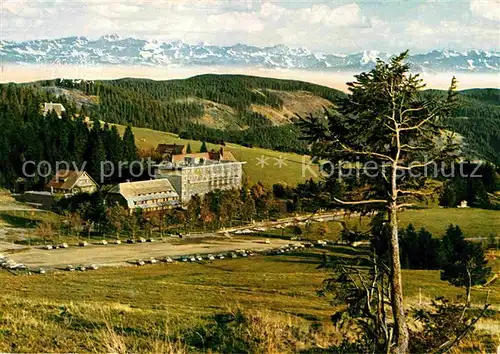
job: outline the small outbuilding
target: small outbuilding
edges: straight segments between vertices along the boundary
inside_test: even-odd
[[[61,118],[63,113],[67,112],[66,111],[65,107],[60,103],[54,103],[50,102],[50,103],[45,102],[43,108],[43,115],[45,116],[51,112],[51,111],[55,111],[55,112],[59,118]]]

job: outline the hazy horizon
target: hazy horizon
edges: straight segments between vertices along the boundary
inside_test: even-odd
[[[360,72],[341,72],[271,69],[244,67],[161,67],[117,65],[97,65],[93,66],[75,65],[6,64],[1,67],[0,83],[22,83],[59,78],[97,80],[107,80],[125,78],[139,78],[157,80],[164,80],[183,79],[202,74],[236,74],[306,81],[346,91],[346,82],[353,81],[354,75]],[[500,88],[500,78],[499,74],[462,73],[420,73],[428,88],[447,89],[454,75],[457,79],[459,84],[458,89],[482,88]]]

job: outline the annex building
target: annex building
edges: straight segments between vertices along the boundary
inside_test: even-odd
[[[125,207],[131,212],[137,209],[141,209],[145,212],[159,211],[166,209],[170,209],[179,205],[179,196],[178,194],[168,179],[151,180],[132,182],[126,182],[118,184],[109,191],[108,200],[111,203],[117,203]]]

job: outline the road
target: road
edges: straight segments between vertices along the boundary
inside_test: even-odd
[[[284,218],[273,221],[267,221],[257,222],[250,224],[220,229],[215,232],[220,233],[232,233],[239,230],[252,229],[260,227],[268,228],[273,227],[284,224],[291,223],[304,222],[308,220],[319,222],[336,220],[340,220],[344,215],[344,211],[339,211],[335,212],[316,214],[310,214],[291,217]],[[351,213],[350,216],[359,216],[359,214],[355,213]]]

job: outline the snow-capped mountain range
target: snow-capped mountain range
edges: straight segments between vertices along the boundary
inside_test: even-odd
[[[150,41],[132,38],[123,38],[113,34],[94,39],[83,37],[70,37],[55,39],[34,40],[21,42],[9,41],[0,41],[0,60],[4,63],[76,64],[85,65],[110,64],[184,67],[195,66],[247,66],[265,68],[299,69],[304,70],[357,71],[373,65],[377,58],[386,59],[393,53],[370,51],[348,54],[340,54],[312,52],[304,48],[292,48],[282,45],[267,47],[260,47],[238,44],[231,46],[219,46],[203,44],[189,44],[179,41],[167,42],[154,40]],[[414,71],[435,72],[487,72],[492,73],[500,71],[500,52],[471,50],[462,52],[443,50],[435,50],[427,53],[411,54],[410,58]]]

